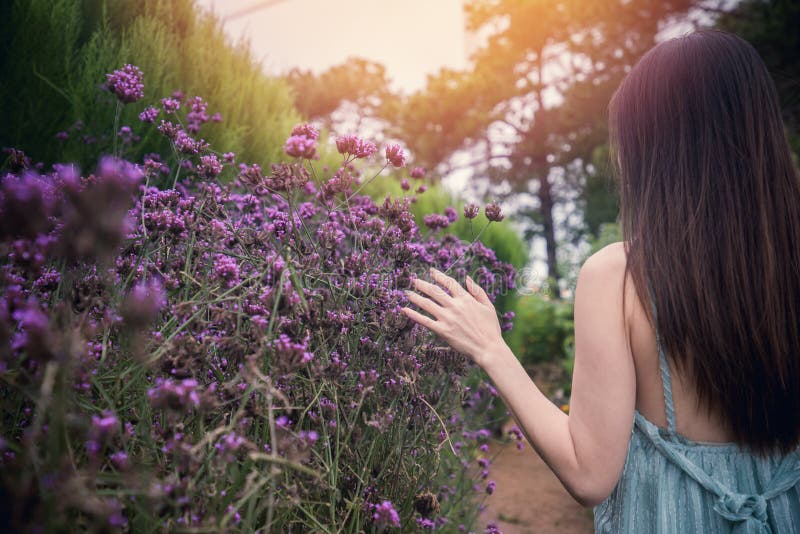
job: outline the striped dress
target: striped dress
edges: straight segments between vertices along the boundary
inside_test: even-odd
[[[692,533],[715,534],[800,534],[800,448],[787,456],[760,457],[744,451],[736,443],[711,443],[691,440],[675,431],[675,417],[669,368],[657,331],[656,334],[668,428],[658,427],[636,410],[625,463],[620,479],[608,498],[594,508],[594,524],[596,533],[679,534]]]

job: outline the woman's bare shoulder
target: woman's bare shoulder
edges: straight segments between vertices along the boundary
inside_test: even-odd
[[[624,321],[627,329],[634,320],[640,316],[641,305],[630,273],[626,273],[627,255],[624,241],[618,241],[605,246],[590,256],[584,263],[580,270],[579,278],[583,283],[584,294],[588,293],[593,298],[604,298],[607,302],[621,301],[624,290],[625,304],[620,311],[624,310]]]
[[[609,244],[592,254],[583,264],[581,271],[587,270],[593,273],[604,274],[608,276],[618,275],[624,272],[627,260],[624,242],[620,241]]]

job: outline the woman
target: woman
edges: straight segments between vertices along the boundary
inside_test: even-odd
[[[661,43],[645,54],[620,85],[609,105],[611,145],[619,169],[623,242],[609,245],[589,258],[581,268],[575,295],[575,359],[570,415],[564,414],[537,389],[502,339],[494,308],[484,291],[468,277],[465,288],[444,273],[432,272],[434,284],[418,280],[407,298],[432,318],[406,307],[404,313],[470,357],[488,373],[528,440],[576,500],[594,508],[596,531],[649,533],[800,532],[800,182],[791,161],[774,86],[762,60],[749,44],[732,34],[709,29]]]

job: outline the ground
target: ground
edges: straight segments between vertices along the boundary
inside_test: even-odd
[[[505,444],[492,443],[487,457],[493,459],[490,469],[491,477],[497,484],[495,492],[486,499],[487,509],[482,513],[480,525],[494,520],[503,534],[552,534],[593,534],[593,515],[591,509],[581,507],[567,492],[549,468],[526,442],[524,450],[517,450],[515,442]],[[509,421],[508,426],[514,423]]]
[[[481,526],[493,520],[504,534],[590,534],[594,532],[592,510],[581,506],[570,496],[549,468],[526,441],[523,451],[518,450],[514,441],[505,444],[492,441],[487,455],[492,461],[490,468],[490,478],[496,481],[496,491],[485,500],[487,507],[480,519]],[[551,364],[540,364],[527,370],[541,390],[558,404],[566,401],[557,385],[564,382],[563,366]],[[505,436],[514,422],[510,418],[503,426]]]

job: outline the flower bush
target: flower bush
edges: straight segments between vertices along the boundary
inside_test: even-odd
[[[68,524],[81,531],[319,531],[472,530],[480,512],[476,502],[495,490],[488,477],[487,418],[498,394],[464,355],[457,354],[400,314],[410,282],[433,266],[462,279],[468,273],[495,297],[514,287],[514,269],[479,242],[467,243],[438,231],[459,216],[452,207],[425,228],[418,228],[409,210],[410,197],[386,198],[382,203],[358,194],[362,181],[353,161],[378,155],[375,144],[351,135],[336,141],[344,163],[331,177],[318,176],[309,160],[318,154],[318,129],[298,124],[283,148],[295,160],[265,168],[236,162],[235,154],[214,152],[200,135],[209,117],[205,100],[178,93],[144,107],[142,72],[129,65],[108,75],[104,90],[116,95],[119,106],[141,105],[140,125],[124,127],[132,144],[134,131],[158,132],[170,140],[171,154],[149,154],[140,162],[124,161],[115,153],[98,158],[95,170],[84,174],[71,164],[37,166],[19,150],[9,148],[0,193],[0,246],[2,250],[0,314],[0,475],[4,517],[15,530],[52,531]],[[398,145],[386,147],[384,167],[404,167],[406,156]],[[498,221],[500,208],[487,208]]]

